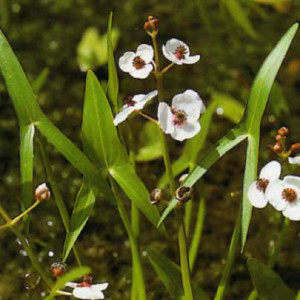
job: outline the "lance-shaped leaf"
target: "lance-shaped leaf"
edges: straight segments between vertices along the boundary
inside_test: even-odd
[[[80,233],[84,227],[92,211],[95,201],[95,195],[91,185],[85,180],[84,180],[81,187],[76,199],[75,205],[72,213],[69,231],[68,231],[65,242],[63,252],[63,261],[67,261],[66,260],[72,248]]]
[[[288,30],[265,60],[256,77],[252,86],[249,99],[243,119],[245,125],[245,129],[249,135],[246,165],[244,178],[243,195],[242,220],[242,250],[245,244],[248,230],[251,218],[252,207],[247,196],[248,189],[250,185],[255,179],[257,175],[257,171],[259,147],[260,126],[262,117],[275,79],[283,60],[288,50],[298,28],[298,24],[295,24]]]
[[[37,128],[38,128],[51,144],[55,146],[57,150],[63,154],[70,162],[76,168],[88,178],[90,178],[94,185],[97,186],[100,192],[108,197],[112,197],[112,194],[106,181],[104,181],[104,176],[103,172],[99,171],[79,149],[49,121],[40,108],[36,99],[32,88],[20,64],[7,41],[2,32],[0,30],[0,69],[6,82],[7,88],[18,116],[20,126],[33,124]]]
[[[254,285],[258,293],[259,299],[264,300],[294,300],[296,296],[291,289],[287,287],[278,274],[274,272],[271,268],[265,265],[261,262],[252,258],[248,259],[248,268]]]
[[[118,113],[118,99],[119,85],[117,72],[115,63],[113,50],[112,29],[113,14],[111,11],[109,18],[108,26],[107,39],[107,44],[108,66],[108,71],[109,75],[108,82],[107,90],[108,94],[108,97],[113,104],[116,113],[117,111]]]
[[[175,300],[182,300],[184,295],[182,287],[181,272],[179,266],[172,261],[167,257],[160,252],[153,248],[147,250],[148,256],[151,263],[157,274],[167,289],[171,296]],[[207,294],[200,288],[194,284],[192,284],[193,291],[195,299],[208,300],[209,298]]]
[[[52,288],[49,295],[43,300],[51,300],[55,298],[56,294],[57,291],[65,287],[65,285],[69,282],[75,281],[88,274],[92,271],[91,270],[89,267],[83,266],[81,266],[71,270],[67,273],[62,276],[57,280],[55,284]]]
[[[136,174],[130,162],[130,160],[124,148],[119,139],[115,125],[113,123],[113,117],[109,103],[105,94],[99,82],[93,72],[89,71],[87,75],[87,79],[83,119],[82,131],[84,150],[85,152],[93,162],[97,163],[99,167],[105,168],[119,185],[128,197],[145,215],[152,223],[156,225],[159,218],[158,210],[150,204],[148,192],[146,188],[140,179]]]

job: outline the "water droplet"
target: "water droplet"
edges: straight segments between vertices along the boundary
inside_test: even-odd
[[[34,290],[40,282],[41,278],[37,273],[26,273],[24,277],[24,285],[27,290]]]
[[[221,107],[219,107],[216,109],[216,113],[219,115],[223,115],[224,111],[225,110]]]
[[[51,227],[53,226],[53,222],[49,220],[48,222],[47,220],[47,224],[50,228]]]

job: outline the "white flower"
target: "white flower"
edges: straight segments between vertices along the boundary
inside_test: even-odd
[[[283,180],[276,180],[271,183],[267,191],[267,197],[269,201],[274,207],[277,211],[282,211],[284,216],[292,220],[296,221],[300,220],[300,177],[294,176],[285,176]]]
[[[162,129],[166,134],[170,134],[174,139],[181,141],[191,138],[199,132],[201,128],[200,124],[198,120],[201,113],[205,110],[205,106],[199,95],[195,91],[191,90],[186,90],[184,93],[174,96],[172,102],[172,108],[163,102],[159,103],[158,112],[158,121]]]
[[[248,190],[248,198],[252,205],[258,208],[262,208],[266,206],[268,202],[268,198],[266,195],[267,190],[272,182],[278,180],[279,177],[281,172],[281,165],[276,161],[271,161],[261,169],[260,175],[258,180],[253,182],[250,186]]]
[[[91,284],[80,283],[80,284],[72,282],[67,282],[66,286],[73,288],[73,296],[80,299],[89,299],[91,300],[104,299],[105,297],[102,291],[106,289],[108,287],[108,283],[96,284],[93,285]]]
[[[136,110],[140,110],[144,107],[147,102],[157,96],[158,92],[155,90],[145,95],[143,94],[136,95],[132,97],[128,97],[124,100],[125,104],[121,109],[119,113],[115,116],[114,121],[114,125],[116,126],[120,123],[127,119],[127,118],[132,112]]]
[[[152,46],[146,44],[142,44],[138,47],[136,52],[126,52],[119,60],[119,67],[120,67],[122,71],[127,72],[133,77],[143,79],[147,77],[153,69],[152,61],[153,61],[154,52]]]
[[[300,156],[295,156],[297,157],[289,157],[288,160],[290,164],[300,164]]]
[[[172,38],[162,48],[164,56],[169,60],[174,63],[178,65],[187,64],[193,64],[199,61],[200,57],[200,55],[190,56],[190,51],[188,46],[183,42],[177,39],[173,38]]]

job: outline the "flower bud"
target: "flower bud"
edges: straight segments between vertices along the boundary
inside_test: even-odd
[[[292,145],[290,149],[292,152],[298,151],[300,148],[300,143],[296,143]]]
[[[185,186],[178,188],[175,193],[175,197],[181,202],[183,202],[183,203],[188,201],[192,198],[192,194],[193,194],[192,188]]]
[[[275,139],[277,142],[281,142],[283,138],[283,136],[279,134],[278,133],[275,137]]]
[[[182,184],[188,176],[190,174],[186,173],[182,175],[181,175],[178,180],[179,183]]]
[[[161,189],[157,188],[155,188],[150,194],[150,201],[152,205],[156,205],[157,204],[161,201],[163,200],[163,194]]]
[[[55,278],[59,277],[63,275],[67,272],[67,265],[65,263],[61,262],[56,262],[51,265],[50,270],[51,272],[53,277]]]
[[[276,143],[272,148],[273,151],[278,154],[282,153],[283,150],[281,144],[280,143]]]
[[[153,32],[157,32],[159,28],[159,21],[156,17],[152,16],[149,16],[148,19],[149,20],[144,23],[144,28],[147,33],[152,34]]]
[[[47,183],[43,183],[36,188],[35,193],[35,197],[36,201],[45,201],[49,199],[51,195],[50,191],[46,184]]]
[[[278,129],[277,133],[282,136],[287,136],[289,132],[288,128],[286,127],[280,127],[282,128]]]

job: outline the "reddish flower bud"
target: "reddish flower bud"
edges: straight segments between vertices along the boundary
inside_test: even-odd
[[[147,33],[152,34],[153,32],[157,32],[159,28],[159,21],[156,17],[152,16],[149,16],[148,19],[149,20],[144,23],[144,28]]]
[[[272,149],[275,153],[279,154],[283,151],[282,147],[280,143],[276,143],[272,148]]]
[[[276,132],[280,135],[283,136],[287,136],[289,132],[288,128],[286,127],[282,127]]]
[[[281,142],[283,137],[283,136],[278,134],[278,135],[275,136],[275,139],[277,142]]]
[[[51,272],[53,277],[55,278],[59,277],[63,275],[67,272],[67,265],[65,263],[61,262],[56,262],[51,265],[50,270]]]
[[[298,151],[300,148],[300,143],[296,143],[292,145],[290,149],[292,152]]]

